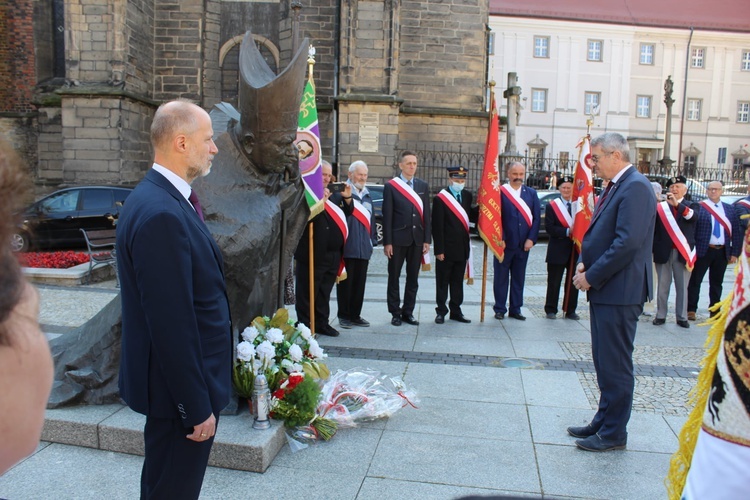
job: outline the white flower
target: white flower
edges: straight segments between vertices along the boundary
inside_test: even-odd
[[[280,364],[280,365],[284,370],[288,372],[288,373],[292,371],[293,365],[292,361],[288,359],[283,359]]]
[[[237,346],[237,358],[242,361],[247,362],[251,361],[255,356],[255,349],[252,343],[246,341],[242,341]]]
[[[284,339],[284,335],[282,330],[278,328],[272,328],[267,331],[265,336],[267,340],[274,344],[280,344]]]
[[[310,339],[309,352],[312,357],[317,360],[323,359],[327,356],[319,345],[316,339]]]
[[[268,367],[273,364],[274,358],[276,354],[275,349],[271,342],[266,340],[256,347],[256,352],[264,367]]]
[[[248,326],[250,327],[245,328],[242,333],[241,335],[244,340],[248,342],[253,342],[255,339],[259,334],[257,328],[253,326]]]
[[[303,374],[304,373],[304,369],[302,365],[297,363],[294,363],[292,366],[292,371],[291,369],[290,374],[293,373],[299,373]]]
[[[312,335],[311,331],[307,326],[300,322],[297,326],[302,338],[309,341],[312,337]]]
[[[299,345],[293,344],[295,345],[290,346],[289,350],[289,354],[292,360],[292,361],[297,362],[301,361],[303,356],[303,352]]]

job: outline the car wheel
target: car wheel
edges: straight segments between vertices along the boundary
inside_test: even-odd
[[[376,221],[376,234],[377,242],[378,244],[382,244],[383,238],[383,227],[382,222],[378,221]]]
[[[13,252],[24,252],[28,251],[29,247],[29,240],[27,235],[19,232],[20,233],[13,233],[11,237],[11,248]]]

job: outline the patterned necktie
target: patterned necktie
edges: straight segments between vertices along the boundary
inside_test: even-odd
[[[190,195],[188,199],[190,201],[194,208],[201,221],[204,221],[204,218],[202,210],[201,205],[196,194],[192,189]]]
[[[607,196],[615,184],[611,181],[607,186],[599,199],[597,206],[596,204],[595,212],[597,212],[603,204]]]
[[[717,217],[714,217],[713,236],[717,237],[715,238],[720,238],[721,236],[721,231],[720,224]],[[715,206],[718,210],[718,204],[715,204]]]

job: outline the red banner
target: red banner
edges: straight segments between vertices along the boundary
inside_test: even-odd
[[[504,256],[504,247],[501,216],[499,160],[499,123],[494,95],[491,91],[491,110],[485,150],[484,163],[480,185],[478,191],[478,199],[479,211],[477,227],[480,236],[498,260],[502,261]]]
[[[589,227],[594,211],[594,203],[595,203],[592,179],[590,136],[583,137],[577,146],[579,149],[579,158],[576,167],[573,190],[573,199],[576,203],[576,209],[571,236],[580,254],[581,247],[584,236]]]

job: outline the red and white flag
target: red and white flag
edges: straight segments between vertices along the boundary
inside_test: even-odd
[[[490,110],[491,108],[485,151],[483,171],[478,192],[478,200],[479,212],[477,226],[479,235],[499,261],[503,261],[504,253],[503,230],[501,216],[500,191],[501,187],[499,169],[499,124],[494,94],[491,92]]]
[[[592,178],[592,164],[591,157],[590,136],[586,135],[579,142],[577,146],[579,150],[579,158],[576,166],[573,190],[573,199],[576,203],[574,204],[576,208],[571,235],[578,252],[580,253],[584,236],[589,227],[594,211],[594,206],[595,202]]]

